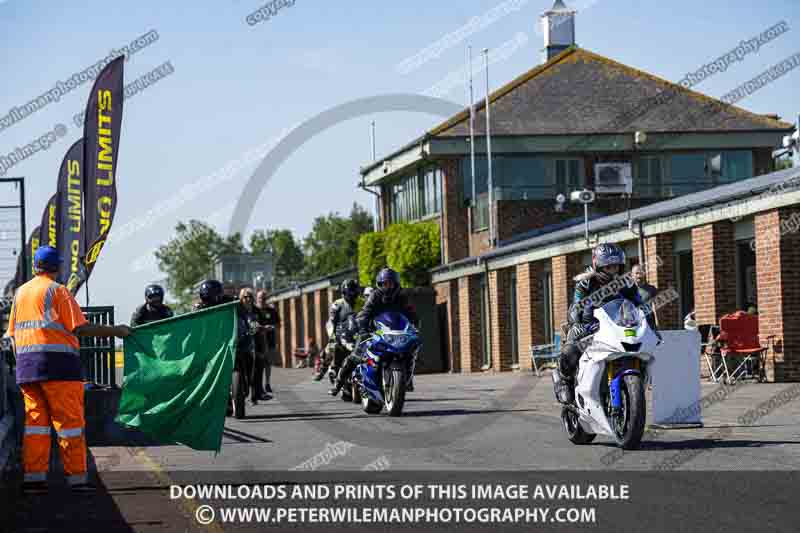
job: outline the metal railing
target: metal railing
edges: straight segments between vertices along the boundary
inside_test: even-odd
[[[81,356],[84,379],[102,385],[116,387],[116,356],[115,339],[111,337],[81,337]],[[98,306],[96,307],[84,307],[82,310],[88,321],[93,324],[114,325],[114,306]]]

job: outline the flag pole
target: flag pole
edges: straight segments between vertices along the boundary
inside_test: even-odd
[[[489,80],[489,48],[483,50],[485,59],[486,79],[486,135],[488,171],[487,186],[488,184],[488,200],[489,206],[488,210],[489,222],[489,230],[490,246],[495,247],[495,229],[494,218],[492,213],[494,196],[493,186],[492,163],[491,140],[490,117],[490,103]]]
[[[474,104],[473,80],[472,61],[472,47],[468,45],[468,61],[469,83],[469,99],[470,113],[469,117],[470,143],[471,177],[471,191],[470,214],[469,218],[470,224],[470,235],[474,227],[473,219],[475,212],[475,206],[477,205],[475,169],[474,124],[475,113]]]

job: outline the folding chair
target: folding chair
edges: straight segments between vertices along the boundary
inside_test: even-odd
[[[541,377],[541,373],[537,364],[537,360],[558,360],[560,356],[561,340],[561,334],[554,334],[554,344],[540,345],[531,347],[532,365],[535,373],[537,377]]]
[[[720,345],[725,383],[732,384],[739,378],[754,378],[760,381],[765,381],[765,361],[768,348],[761,345],[759,340],[758,325],[758,316],[740,311],[720,318],[720,334],[718,338]],[[729,367],[728,358],[744,358],[732,372]]]
[[[701,337],[701,352],[706,362],[709,372],[709,379],[715,383],[719,383],[719,378],[724,372],[724,368],[719,351],[719,346],[716,339],[719,334],[719,326],[706,324],[704,325],[698,325],[697,327]],[[714,360],[718,357],[718,362]]]

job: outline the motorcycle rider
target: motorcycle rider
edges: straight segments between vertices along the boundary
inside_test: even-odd
[[[172,317],[173,313],[171,309],[163,303],[164,293],[164,289],[160,285],[154,284],[146,286],[145,293],[145,303],[136,309],[131,318],[131,326],[139,326],[147,323]]]
[[[399,276],[396,271],[389,268],[384,268],[378,274],[375,288],[356,317],[359,330],[359,338],[362,339],[368,336],[374,318],[384,312],[396,312],[404,314],[412,323],[416,323],[417,319],[416,312],[409,304],[405,295],[401,293],[401,286]],[[329,391],[332,396],[336,396],[344,385],[346,378],[363,359],[363,356],[359,349],[352,354],[348,356],[339,372],[337,381],[334,387]],[[409,384],[408,390],[413,390],[413,385]]]
[[[592,268],[574,278],[576,282],[573,301],[569,311],[566,340],[563,344],[559,360],[557,394],[561,402],[570,404],[574,402],[574,394],[575,378],[584,347],[580,341],[595,332],[598,323],[593,314],[593,310],[621,296],[639,306],[643,304],[636,287],[631,280],[624,281],[621,277],[625,264],[625,254],[621,247],[613,243],[601,243],[592,250]],[[656,330],[650,313],[646,316],[652,329],[660,339],[660,335]]]
[[[327,346],[324,351],[324,361],[318,374],[314,379],[319,382],[325,374],[328,367],[336,375],[345,358],[348,354],[347,350],[340,344],[337,334],[337,328],[346,322],[349,316],[355,313],[356,302],[360,293],[359,283],[353,279],[347,279],[340,285],[340,292],[342,297],[334,301],[329,307],[329,319],[326,325],[329,337]]]
[[[224,295],[223,286],[218,280],[210,279],[202,281],[198,289],[198,294],[200,301],[193,306],[193,310],[199,310],[234,301],[233,297]]]

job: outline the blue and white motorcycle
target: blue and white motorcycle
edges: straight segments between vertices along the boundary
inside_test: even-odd
[[[359,347],[365,357],[365,361],[356,367],[352,377],[353,383],[360,393],[362,407],[365,412],[372,414],[380,413],[384,407],[390,416],[401,416],[404,405],[406,390],[413,377],[417,360],[421,347],[418,331],[402,313],[387,312],[379,315],[374,319],[375,330],[372,336],[361,343]]]
[[[594,311],[594,316],[597,320],[596,331],[591,337],[583,340],[587,345],[580,360],[575,393],[575,402],[562,407],[562,423],[570,441],[575,444],[588,444],[599,434],[611,436],[622,449],[637,449],[644,434],[646,410],[645,397],[645,385],[650,379],[649,367],[654,363],[653,351],[662,341],[651,328],[644,311],[629,301],[620,298],[611,301]],[[557,371],[552,374],[558,402],[565,403],[558,393],[560,377]]]

